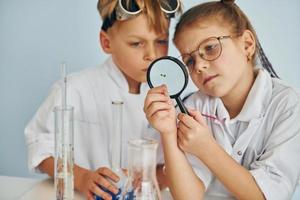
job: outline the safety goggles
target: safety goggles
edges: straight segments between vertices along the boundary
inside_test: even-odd
[[[106,31],[107,29],[111,27],[116,20],[121,21],[123,21],[137,16],[142,13],[142,8],[140,8],[135,0],[118,0],[118,3],[114,11],[110,17],[108,17],[103,21],[102,30]],[[178,10],[180,7],[181,1],[179,0],[160,0],[160,7],[161,9],[165,14],[167,18],[171,18],[175,16],[175,14]]]

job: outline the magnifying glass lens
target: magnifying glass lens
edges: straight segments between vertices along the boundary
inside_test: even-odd
[[[152,62],[149,67],[147,73],[147,81],[150,88],[157,87],[163,85],[163,83],[167,87],[170,97],[175,99],[181,111],[188,114],[188,113],[182,102],[181,98],[180,100],[180,95],[185,88],[186,88],[188,81],[188,73],[183,63],[176,58],[170,56],[166,56],[161,58],[160,58]]]
[[[164,84],[165,85],[167,86],[169,94],[171,97],[175,96],[179,93],[184,89],[186,80],[185,79],[185,75],[182,69],[173,61],[169,59],[162,59],[152,64],[151,70],[149,76],[150,81],[153,87],[156,87]]]

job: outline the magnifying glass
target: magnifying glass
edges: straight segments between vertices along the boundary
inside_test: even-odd
[[[167,86],[170,97],[176,100],[177,104],[182,112],[186,114],[189,114],[180,97],[180,95],[186,87],[188,83],[188,74],[187,70],[185,66],[181,61],[176,58],[170,56],[167,56],[157,59],[151,63],[147,71],[147,81],[150,88],[156,87],[161,85],[164,84]]]

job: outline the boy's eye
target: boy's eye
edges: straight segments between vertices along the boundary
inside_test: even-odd
[[[141,42],[130,42],[130,44],[129,42],[130,46],[135,47],[142,46],[143,43]]]
[[[157,43],[163,45],[168,45],[169,41],[166,39],[162,40],[158,40]]]

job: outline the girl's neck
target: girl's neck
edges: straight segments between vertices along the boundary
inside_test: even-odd
[[[251,71],[249,71],[247,75],[242,77],[242,78],[235,87],[231,90],[229,94],[221,98],[230,116],[230,119],[235,118],[241,111],[247,98],[250,91],[255,80],[255,78],[256,74],[254,72],[252,67]]]

